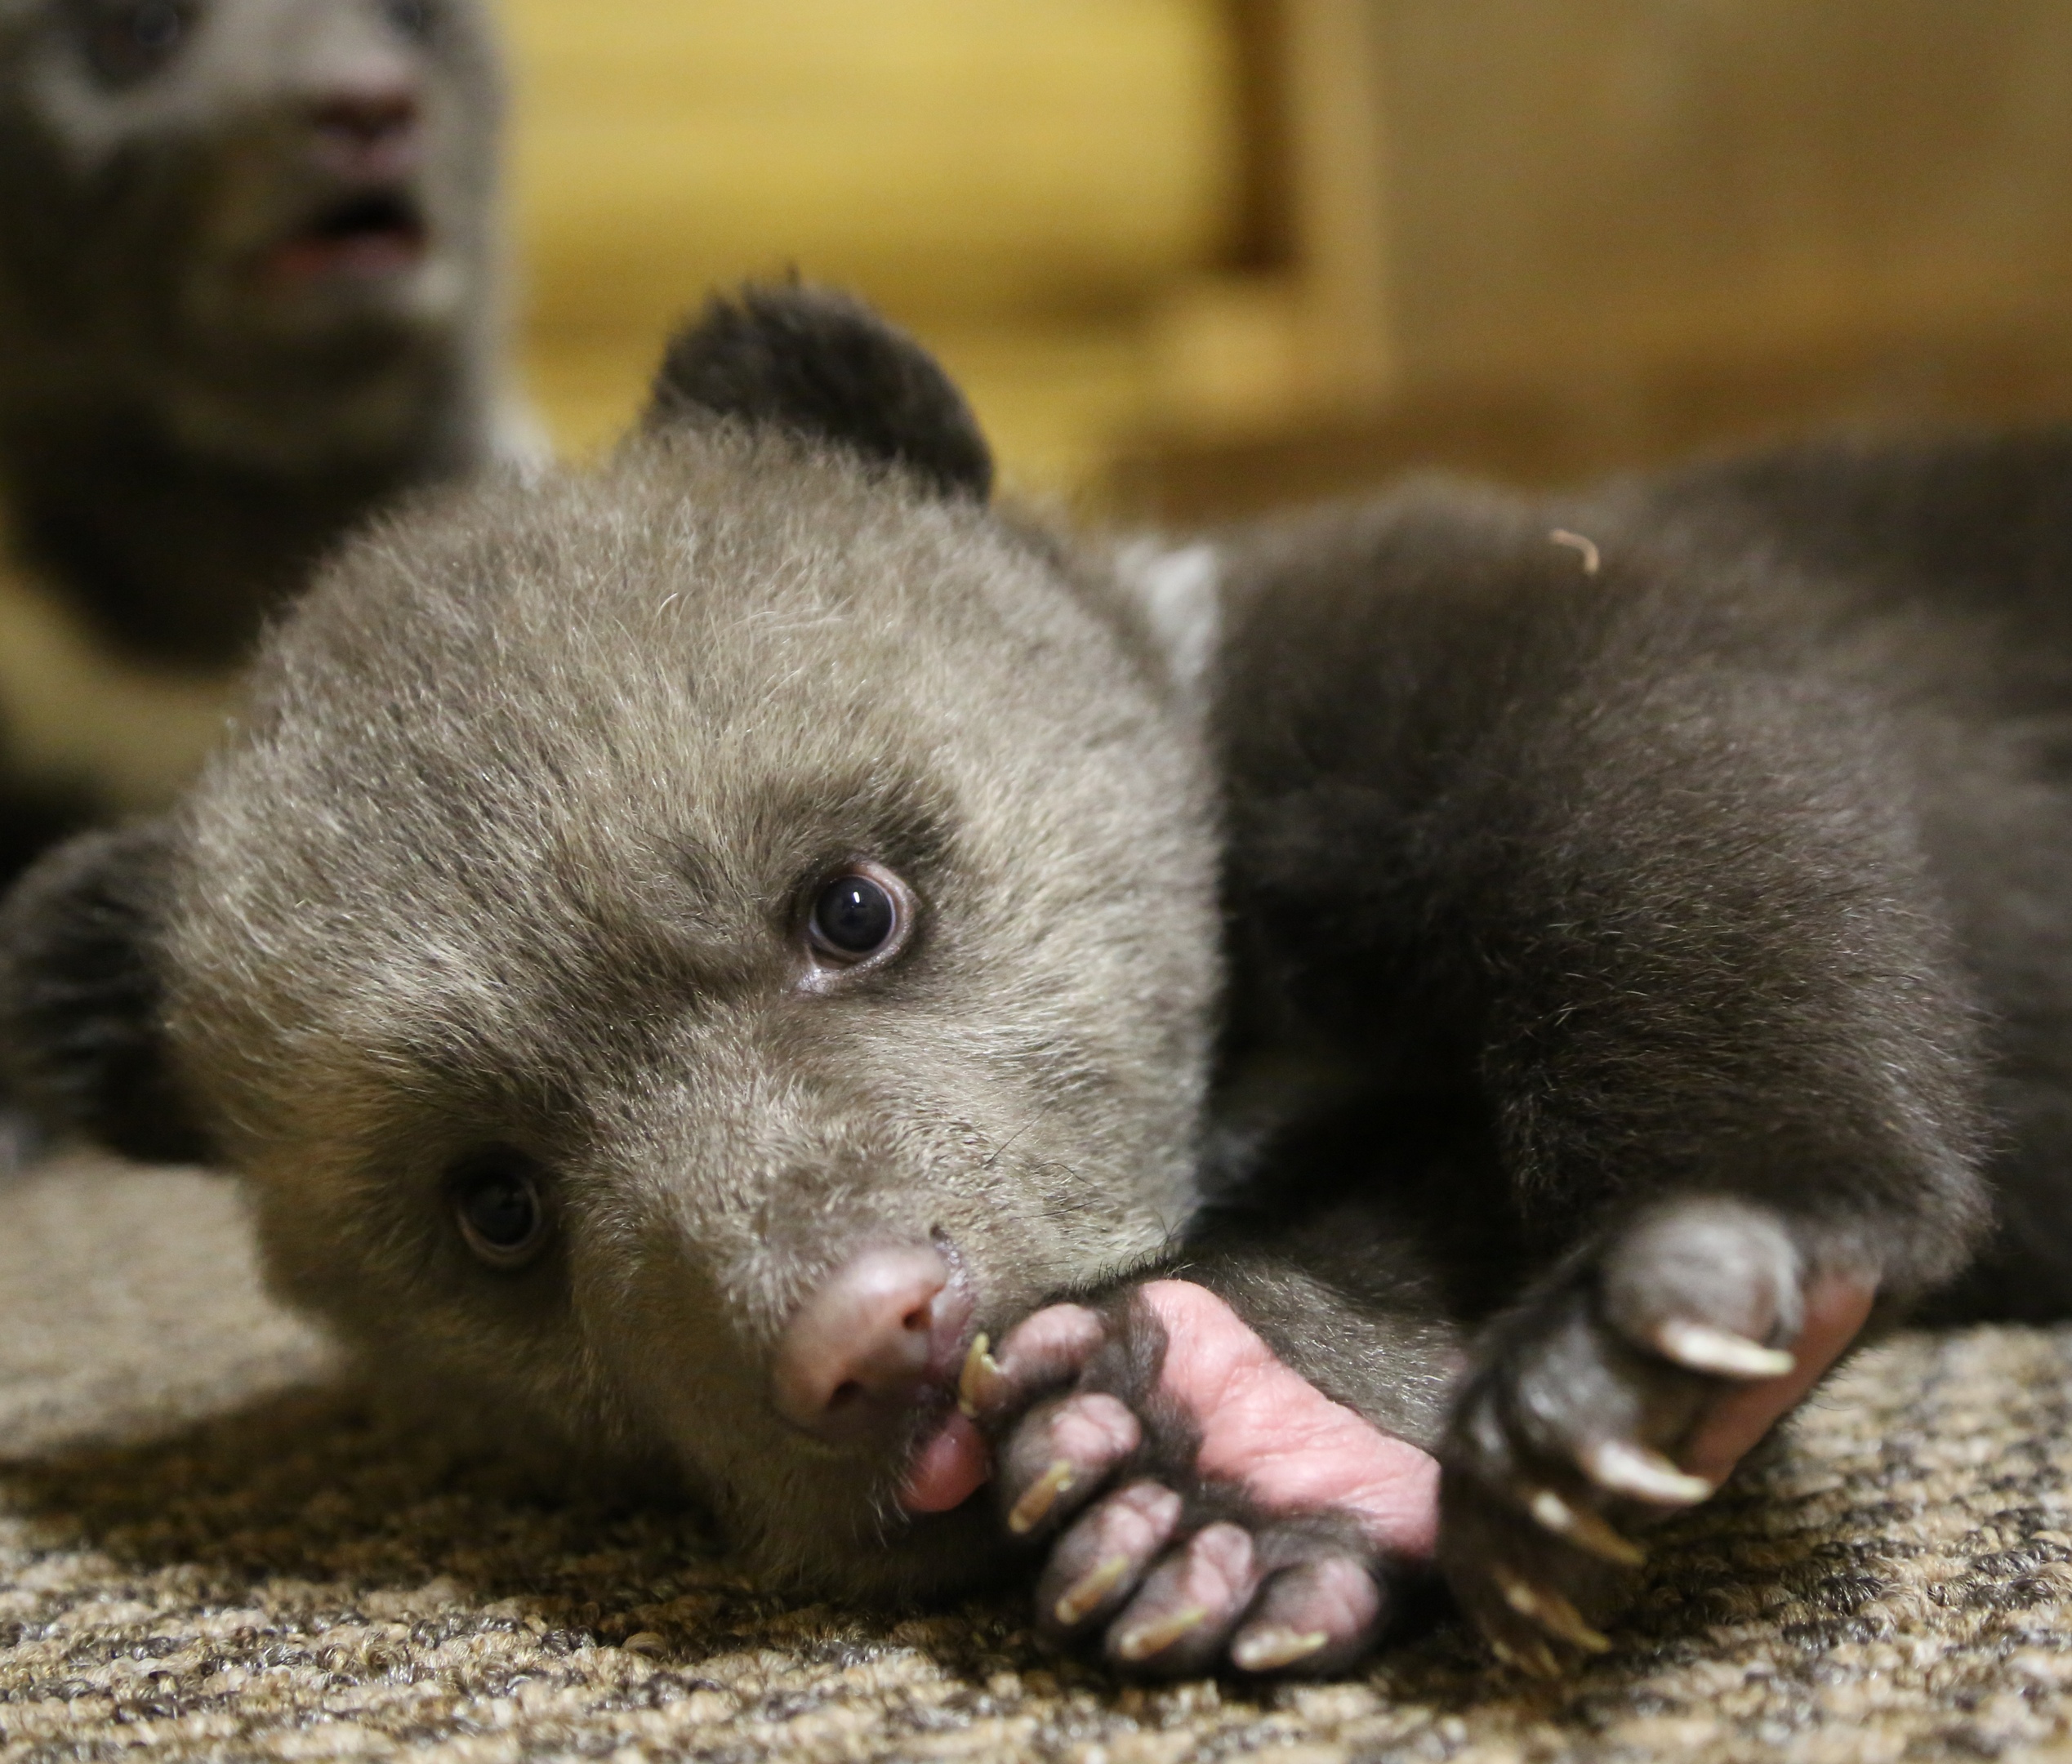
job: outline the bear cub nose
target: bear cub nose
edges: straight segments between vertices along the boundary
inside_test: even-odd
[[[414,85],[400,82],[357,87],[342,87],[318,100],[312,114],[319,159],[335,174],[352,179],[402,176],[415,168],[420,145],[420,100]]]
[[[944,1376],[966,1320],[969,1301],[953,1287],[951,1267],[939,1251],[923,1245],[867,1249],[838,1270],[798,1307],[780,1342],[773,1369],[773,1398],[784,1419],[832,1445],[860,1444],[894,1432],[931,1379]]]

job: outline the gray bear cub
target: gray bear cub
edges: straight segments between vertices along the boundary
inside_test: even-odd
[[[936,1593],[1028,1565],[1045,1628],[1140,1673],[1334,1671],[1373,1645],[1434,1568],[1503,1654],[1534,1670],[1601,1646],[1651,1518],[1703,1498],[1856,1335],[1959,1276],[2035,1315],[2063,1309],[2070,940],[2062,930],[2072,449],[2063,437],[1772,457],[1544,505],[1436,486],[1165,551],[1084,546],[990,506],[991,461],[962,399],[913,344],[840,296],[794,288],[715,303],[671,348],[644,428],[600,471],[431,495],[351,543],[263,647],[247,719],[174,816],[75,841],[29,874],[0,921],[7,1066],[44,1117],[137,1156],[207,1156],[244,1178],[278,1289],[332,1321],[396,1395],[541,1459],[689,1490],[773,1579],[866,1594]]]
[[[501,273],[494,211],[501,81],[488,19],[478,0],[0,0],[0,875],[10,878],[64,826],[165,804],[190,777],[229,710],[261,625],[343,532],[408,487],[466,474],[519,437],[500,414]]]

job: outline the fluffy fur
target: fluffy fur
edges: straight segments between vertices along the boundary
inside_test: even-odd
[[[860,1239],[945,1233],[991,1303],[1022,1308],[1084,1272],[1149,1258],[1184,1221],[1216,959],[1206,773],[1152,675],[1036,546],[911,479],[768,428],[698,425],[635,444],[599,478],[490,489],[384,530],[348,555],[259,669],[251,728],[184,817],[160,960],[179,1071],[239,1075],[203,1106],[223,1156],[250,1176],[276,1277],[388,1363],[424,1367],[440,1409],[479,1411],[499,1432],[592,1455],[686,1469],[775,1573],[928,1582],[950,1564],[880,1527],[897,1475],[798,1445],[765,1401],[755,1373],[798,1299]],[[929,902],[924,945],[880,983],[827,997],[800,991],[795,933],[802,889],[854,851],[900,868]],[[557,1250],[519,1278],[487,1279],[445,1232],[451,1170],[485,1145],[515,1144],[556,1170]]]
[[[891,1449],[840,1454],[777,1420],[764,1383],[782,1320],[855,1243],[885,1236],[947,1245],[993,1334],[1057,1293],[1113,1294],[1161,1267],[1213,1286],[1314,1384],[1446,1461],[1442,1553],[1459,1596],[1495,1637],[1518,1641],[1522,1584],[1599,1598],[1604,1570],[1532,1517],[1535,1487],[1620,1511],[1575,1472],[1579,1442],[1671,1446],[1719,1401],[1723,1386],[1650,1347],[1664,1316],[1788,1342],[1824,1277],[1868,1283],[1889,1316],[1958,1277],[1998,1217],[1975,1293],[2025,1314],[2061,1313],[2068,1298],[2065,867],[2072,438],[1798,453],[1550,504],[1428,485],[1158,556],[1082,550],[982,506],[963,404],[910,345],[845,303],[797,291],[717,310],[675,350],[653,425],[599,474],[448,496],[361,538],[266,644],[246,724],[173,821],[55,858],[16,895],[1,930],[11,1065],[48,1114],[105,1134],[145,1096],[246,1177],[281,1290],[332,1319],[400,1391],[540,1449],[683,1481],[715,1504],[764,1572],[852,1591],[951,1586],[1005,1558],[978,1505],[911,1521],[889,1499],[945,1395]],[[821,880],[864,858],[910,879],[922,919],[900,960],[826,983],[802,954],[801,917]],[[500,1146],[542,1172],[554,1235],[522,1272],[484,1267],[454,1226],[453,1173]],[[1187,1483],[1185,1430],[1151,1440],[1147,1463]],[[1157,1354],[1122,1352],[1116,1389],[1138,1398]]]
[[[492,203],[500,83],[483,17],[468,0],[7,0],[0,7],[0,719],[8,801],[0,804],[0,865],[18,866],[53,818],[162,804],[190,774],[231,704],[231,682],[268,611],[301,586],[319,555],[399,488],[472,470],[492,450],[499,323]]]

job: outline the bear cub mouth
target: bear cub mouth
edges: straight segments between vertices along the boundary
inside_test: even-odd
[[[408,191],[399,189],[361,191],[329,203],[269,255],[270,280],[296,287],[327,280],[377,280],[411,271],[422,261],[429,247],[429,229],[419,204]]]

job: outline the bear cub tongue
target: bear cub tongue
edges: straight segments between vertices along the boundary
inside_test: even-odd
[[[918,1452],[898,1499],[906,1511],[922,1515],[945,1512],[959,1506],[992,1477],[991,1450],[973,1422],[954,1410],[940,1429]]]

